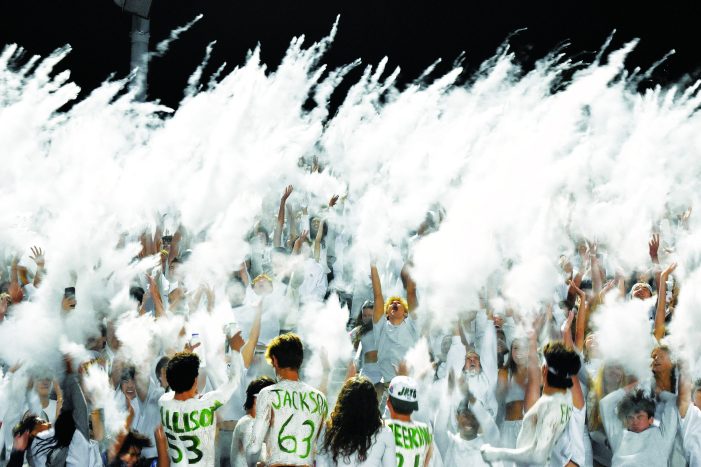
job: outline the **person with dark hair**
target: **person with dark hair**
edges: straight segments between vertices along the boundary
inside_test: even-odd
[[[600,401],[600,414],[611,447],[613,451],[612,467],[629,467],[638,466],[663,467],[667,466],[673,448],[678,427],[678,415],[673,393],[661,392],[658,397],[666,405],[659,423],[655,423],[656,400],[641,389],[632,390],[637,383],[633,383],[625,388],[612,392]]]
[[[268,345],[266,351],[266,358],[273,367],[280,382],[264,388],[258,394],[256,405],[256,413],[251,440],[246,449],[249,464],[257,463],[264,441],[267,447],[269,455],[267,461],[270,465],[306,465],[311,467],[314,463],[316,442],[328,411],[326,397],[318,390],[300,381],[299,371],[303,361],[303,346],[299,337],[291,332],[274,338]]]
[[[251,381],[246,390],[246,399],[243,407],[246,413],[236,424],[232,437],[232,441],[230,449],[230,458],[232,467],[247,467],[246,456],[246,447],[250,441],[252,433],[253,422],[256,416],[256,401],[258,393],[264,388],[275,384],[274,380],[266,376],[262,376]]]
[[[486,410],[482,402],[474,398],[472,394],[462,399],[456,407],[451,397],[452,387],[436,415],[435,432],[435,438],[436,444],[442,454],[444,465],[448,466],[467,465],[479,467],[488,466],[481,457],[480,447],[486,443],[495,444],[499,442],[500,433],[492,417]],[[452,373],[449,377],[449,389],[453,380]]]
[[[412,420],[412,413],[418,410],[418,394],[416,381],[406,376],[400,375],[393,378],[389,384],[387,406],[390,416],[388,424],[393,433],[396,451],[397,465],[418,466],[428,466],[431,460],[433,445],[433,433],[430,426],[424,423]]]
[[[569,390],[573,385],[573,377],[577,375],[581,367],[580,358],[575,351],[570,349],[561,341],[550,341],[543,349],[545,361],[541,368],[543,383],[542,395],[525,414],[517,440],[517,448],[501,448],[485,445],[481,447],[483,459],[488,462],[501,460],[529,464],[550,465],[555,444],[568,426],[573,409],[572,396]]]
[[[142,449],[153,447],[151,440],[146,436],[132,430],[129,430],[121,439],[121,444],[115,456],[115,459],[108,463],[106,467],[146,467],[151,466],[153,461],[150,459],[141,458]]]
[[[165,394],[159,399],[161,422],[167,440],[171,467],[182,467],[195,465],[204,466],[213,466],[215,461],[216,427],[216,411],[226,403],[240,384],[239,374],[242,370],[243,363],[240,351],[244,344],[241,333],[237,332],[229,340],[229,345],[232,350],[229,371],[229,380],[215,390],[202,395],[198,395],[198,381],[200,362],[198,355],[188,350],[175,354],[167,365],[166,374],[167,381],[172,391]]]
[[[157,380],[162,388],[167,392],[170,388],[167,379],[166,372],[168,364],[170,361],[170,357],[166,356],[162,356],[158,361],[155,368],[155,375]]]
[[[360,374],[368,378],[373,384],[378,385],[382,377],[377,363],[378,357],[377,345],[373,331],[373,318],[374,304],[371,300],[367,300],[363,304],[355,322],[355,326],[350,334],[352,342],[356,351],[356,368],[360,369]]]
[[[379,409],[376,392],[373,384],[367,377],[356,376],[347,380],[339,393],[334,410],[326,424],[320,455],[317,459],[317,467],[351,466],[356,467],[394,467],[396,463],[396,450],[392,430],[384,424]]]
[[[144,369],[127,366],[122,369],[118,388],[114,397],[121,408],[127,403],[134,413],[131,425],[127,428],[149,437],[150,445],[143,448],[143,456],[148,459],[155,459],[157,455],[154,432],[160,422],[158,402],[160,398],[165,393],[165,389],[151,379],[150,374]]]
[[[62,386],[64,398],[60,413],[53,426],[42,420],[35,420],[32,432],[36,433],[31,440],[27,455],[28,464],[32,467],[96,467],[102,464],[99,454],[94,448],[90,441],[88,407],[80,383],[79,376],[73,372],[70,357],[65,357],[66,373]]]

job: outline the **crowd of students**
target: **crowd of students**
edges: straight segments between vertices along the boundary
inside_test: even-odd
[[[352,240],[329,220],[328,211],[344,209],[337,195],[315,212],[292,208],[288,202],[294,187],[286,187],[274,223],[266,227],[266,217],[250,231],[250,253],[243,264],[233,267],[228,284],[210,284],[188,291],[181,270],[197,241],[182,227],[173,233],[140,234],[141,258],[158,257],[160,264],[146,274],[135,277],[130,292],[135,312],[148,319],[167,321],[177,317],[184,322],[169,344],[150,345],[151,352],[136,365],[120,340],[121,318],[92,313],[98,332],[80,343],[89,357],[66,354],[62,368],[45,368],[41,362],[2,362],[2,390],[13,396],[0,398],[0,462],[12,466],[215,466],[505,466],[701,466],[701,380],[693,380],[699,362],[685,361],[671,350],[665,338],[677,304],[680,285],[673,275],[677,264],[660,265],[660,237],[654,234],[649,244],[650,264],[646,270],[621,272],[608,269],[595,244],[580,240],[571,253],[558,258],[563,281],[553,289],[554,299],[535,312],[504,301],[498,288],[480,291],[480,308],[460,310],[456,321],[431,323],[440,312],[419,307],[421,288],[411,276],[411,244],[441,226],[441,213],[432,213],[405,244],[394,246],[404,261],[367,262],[369,280],[359,281],[347,252]],[[602,311],[607,303],[639,300],[650,304],[649,338],[653,343],[649,381],[638,380],[625,364],[602,355],[591,317]],[[347,314],[347,341],[354,350],[338,363],[321,354],[322,381],[302,382],[319,368],[310,368],[311,346],[295,333],[304,309],[337,296]],[[42,249],[34,247],[25,260],[12,260],[0,289],[0,327],[17,318],[23,302],[32,301],[49,271]],[[96,366],[108,375],[115,403],[126,415],[119,430],[106,430],[106,409],[86,379]],[[76,311],[76,284],[68,284],[54,311],[64,319]],[[408,357],[425,339],[430,366],[422,366]],[[386,289],[403,288],[403,293],[386,296],[384,280]]]

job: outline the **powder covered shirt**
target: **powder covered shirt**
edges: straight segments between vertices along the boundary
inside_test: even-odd
[[[424,423],[415,421],[406,422],[394,419],[386,420],[387,426],[393,431],[396,453],[397,467],[422,467],[426,465],[429,458],[429,452],[433,444],[433,434],[430,426]]]
[[[267,460],[270,465],[280,464],[287,465],[313,465],[315,456],[314,449],[323,423],[327,416],[328,408],[326,397],[318,390],[300,381],[283,380],[278,383],[262,389],[257,396],[256,413],[252,436],[247,449],[248,463],[254,463],[260,455],[264,441],[267,449]]]
[[[240,384],[240,380],[238,376],[242,370],[243,363],[240,353],[232,352],[229,370],[230,379],[217,389],[200,396],[181,401],[174,398],[175,393],[171,391],[163,395],[159,400],[161,422],[167,439],[169,456],[171,461],[171,467],[200,466],[206,467],[214,466],[215,456],[216,411],[225,404]]]
[[[549,462],[553,457],[553,449],[558,439],[568,426],[572,411],[572,400],[570,390],[566,392],[560,392],[550,395],[542,395],[529,411],[525,414],[517,440],[516,448],[499,448],[487,445],[482,447],[483,458],[488,461],[500,460],[526,464],[545,465],[553,465]]]
[[[419,335],[415,321],[408,317],[399,325],[393,325],[383,316],[378,322],[374,323],[373,330],[378,351],[378,360],[377,364],[381,375],[387,384],[396,374],[396,367],[405,356],[406,352],[414,346],[419,339]]]

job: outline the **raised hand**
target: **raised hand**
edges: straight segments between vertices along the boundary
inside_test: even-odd
[[[237,352],[240,352],[242,347],[244,346],[245,342],[241,334],[241,331],[239,331],[230,338],[229,339],[229,345],[231,349]]]
[[[671,273],[675,270],[677,266],[677,262],[673,262],[664,269],[661,274],[661,282],[666,282],[667,279]]]
[[[29,257],[34,261],[38,268],[43,269],[45,265],[45,260],[43,251],[40,247],[34,246],[31,249],[32,255]]]
[[[184,347],[183,352],[190,353],[192,353],[194,350],[195,349],[201,345],[201,343],[197,343],[193,345],[189,342],[189,341],[185,343]]]
[[[329,201],[328,205],[330,206],[328,207],[334,207],[336,204],[339,198],[339,195],[333,195]]]
[[[649,248],[649,255],[653,263],[657,264],[659,263],[658,254],[660,243],[660,238],[659,234],[653,234],[651,239],[648,244]]]
[[[286,201],[290,196],[293,191],[293,185],[288,185],[285,189],[284,191],[281,199],[284,201]]]

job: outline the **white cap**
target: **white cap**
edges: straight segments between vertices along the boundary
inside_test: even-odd
[[[400,401],[406,402],[412,405],[413,410],[418,410],[417,384],[413,379],[406,376],[395,376],[391,381],[388,389],[390,397],[391,397]]]

